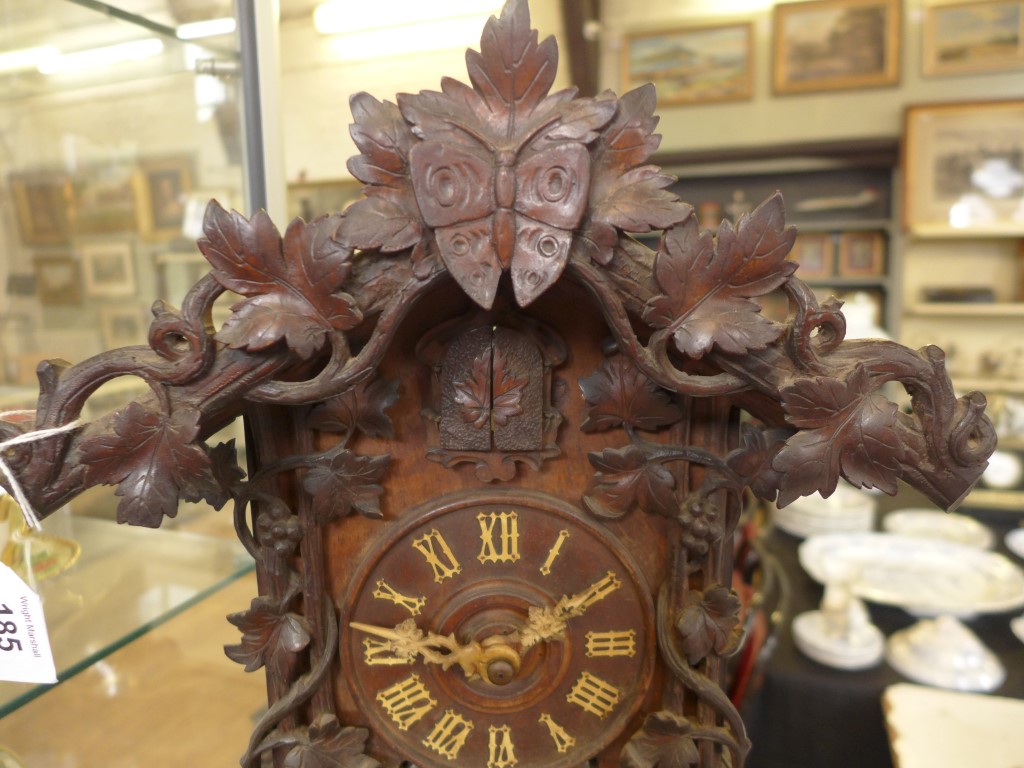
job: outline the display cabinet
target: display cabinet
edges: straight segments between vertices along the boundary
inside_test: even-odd
[[[790,259],[800,264],[797,275],[813,288],[820,301],[833,296],[846,301],[856,296],[858,300],[872,304],[874,325],[882,327],[890,336],[897,336],[901,317],[898,263],[899,236],[893,224],[893,165],[859,164],[856,160],[828,161],[807,167],[806,158],[794,157],[777,162],[778,170],[767,171],[756,161],[672,168],[679,178],[672,190],[695,207],[701,226],[713,230],[723,218],[734,222],[776,191],[782,192],[788,219],[799,231]]]

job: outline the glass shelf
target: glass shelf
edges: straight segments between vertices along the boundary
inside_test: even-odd
[[[119,525],[111,521],[78,516],[68,516],[44,524],[46,532],[74,540],[82,547],[79,558],[66,572],[41,582],[39,587],[59,679],[59,684],[255,568],[253,563],[239,542],[181,531],[145,529]],[[47,685],[2,682],[0,686],[0,718],[54,687]]]

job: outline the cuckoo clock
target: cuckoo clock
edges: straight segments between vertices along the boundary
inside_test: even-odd
[[[726,657],[738,647],[739,601],[731,586],[731,541],[746,492],[785,505],[805,493],[832,494],[839,480],[891,492],[902,478],[946,508],[955,505],[977,481],[996,442],[980,393],[955,398],[939,349],[912,350],[887,341],[846,342],[838,302],[818,303],[786,257],[795,240],[778,195],[713,234],[700,228],[691,207],[665,190],[671,180],[648,162],[657,145],[654,88],[587,98],[551,90],[557,59],[554,39],[538,40],[524,0],[511,0],[467,56],[469,84],[445,78],[440,91],[398,95],[396,103],[354,96],[352,134],[361,153],[348,163],[366,195],[342,213],[277,229],[262,211],[248,219],[211,201],[198,247],[212,266],[177,309],[157,302],[147,346],[107,352],[71,368],[55,360],[40,368],[41,393],[34,424],[2,423],[6,461],[33,506],[43,516],[89,485],[116,485],[121,522],[157,526],[183,499],[232,504],[237,528],[260,573],[260,594],[229,618],[242,634],[227,656],[266,675],[271,705],[243,750],[242,765],[439,768],[741,766],[750,747],[740,717],[723,692]],[[149,382],[152,393],[90,424],[74,423],[85,401],[103,382],[128,373]],[[209,445],[207,439],[238,415],[246,417],[249,465],[243,473],[230,445]],[[789,317],[780,323],[761,314],[761,298],[778,291],[788,297]],[[241,296],[221,328],[210,326],[211,304],[226,290]],[[913,412],[904,412],[882,393],[889,382],[901,382],[911,394]],[[631,238],[630,233],[663,231],[656,251]]]

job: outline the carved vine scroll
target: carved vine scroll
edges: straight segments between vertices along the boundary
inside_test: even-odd
[[[394,104],[362,94],[352,98],[352,135],[360,151],[348,168],[365,185],[365,197],[343,213],[289,224],[282,234],[262,211],[248,219],[210,202],[199,247],[212,267],[176,309],[157,301],[147,345],[106,352],[72,367],[58,360],[42,365],[35,424],[0,422],[0,440],[70,425],[94,390],[117,376],[135,375],[149,384],[150,394],[101,419],[5,449],[5,460],[42,517],[90,485],[116,485],[120,521],[156,527],[184,501],[206,500],[218,508],[232,499],[239,536],[267,578],[265,591],[232,620],[243,636],[227,653],[250,670],[266,666],[272,704],[254,732],[242,765],[255,767],[270,752],[278,765],[369,768],[378,762],[366,754],[367,731],[339,722],[328,671],[337,661],[337,615],[324,590],[320,533],[340,516],[378,516],[390,457],[353,448],[356,437],[388,438],[397,385],[375,374],[405,317],[435,287],[452,280],[484,310],[508,293],[524,308],[564,279],[586,287],[608,324],[615,353],[580,383],[589,414],[578,427],[586,431],[623,430],[629,444],[591,455],[594,478],[583,505],[599,519],[646,513],[670,519],[677,533],[673,574],[658,596],[658,645],[676,690],[630,739],[620,758],[626,766],[742,764],[748,745],[741,721],[721,691],[724,657],[735,647],[738,605],[729,585],[728,535],[736,524],[741,488],[784,505],[807,493],[832,494],[839,480],[892,493],[903,479],[945,508],[957,504],[978,479],[996,442],[981,393],[955,397],[938,348],[911,350],[889,341],[843,342],[844,321],[837,301],[819,304],[786,258],[796,237],[777,195],[714,235],[700,229],[691,207],[665,190],[672,180],[649,162],[657,146],[654,87],[581,99],[571,90],[550,93],[558,58],[553,38],[538,41],[524,0],[511,0],[483,31],[480,50],[467,52],[469,85],[445,77],[440,90],[400,95]],[[295,423],[339,436],[335,447],[274,459],[246,480],[230,445],[207,445],[209,437],[255,404],[295,408]],[[675,430],[685,412],[726,420],[735,406],[751,415],[734,444],[712,445],[691,435],[658,442],[641,434]],[[460,381],[466,425],[481,419],[485,390],[499,383],[501,418],[515,418],[520,381],[495,376],[493,356],[479,382]],[[776,323],[762,314],[760,300],[776,290],[789,297],[790,318]],[[240,295],[223,327],[212,328],[210,307],[225,290]],[[911,395],[912,412],[904,412],[882,392],[889,382],[901,383]],[[627,233],[665,231],[656,252]],[[546,387],[561,353],[555,344],[544,359]],[[299,486],[298,502],[284,501]]]

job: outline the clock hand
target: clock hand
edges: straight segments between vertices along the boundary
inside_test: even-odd
[[[529,606],[527,623],[518,633],[517,639],[521,647],[525,650],[542,641],[564,640],[567,620],[583,615],[588,608],[621,586],[621,580],[610,570],[605,576],[584,589],[571,596],[562,596],[554,606]]]
[[[389,640],[390,649],[396,656],[411,660],[418,655],[426,662],[440,665],[444,671],[457,664],[469,680],[480,678],[495,685],[504,685],[511,681],[520,668],[520,658],[516,650],[498,637],[487,638],[482,643],[473,641],[461,645],[451,633],[447,636],[419,629],[413,619],[408,619],[391,628],[355,622],[348,623],[351,628]]]

